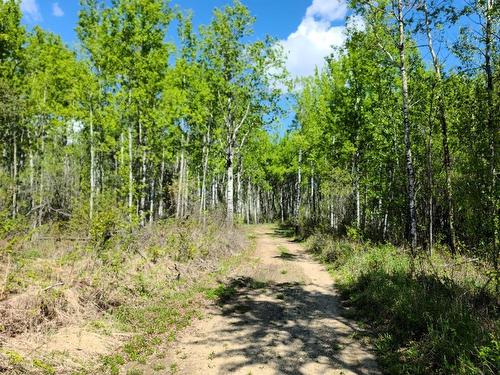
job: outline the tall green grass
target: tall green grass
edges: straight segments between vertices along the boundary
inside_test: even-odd
[[[470,264],[466,259],[450,258],[445,255],[435,255],[431,258],[419,259],[414,261],[402,250],[389,245],[376,246],[334,239],[324,235],[314,235],[308,241],[308,248],[320,257],[325,263],[329,264],[347,306],[347,313],[370,324],[374,335],[374,344],[381,367],[388,374],[496,374],[500,369],[500,351],[498,309],[498,300],[493,288],[483,288],[488,278],[486,272]]]

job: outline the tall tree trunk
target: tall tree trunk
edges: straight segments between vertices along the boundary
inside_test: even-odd
[[[310,204],[309,202],[310,210],[310,217],[314,217],[313,218],[316,216],[315,209],[315,188],[314,183],[315,185],[314,178],[314,167],[311,168],[310,187]]]
[[[164,189],[163,185],[164,185],[165,164],[165,160],[164,149],[162,149],[162,155],[160,171],[159,182],[159,190],[158,195],[159,199],[158,208],[158,216],[160,219],[163,218],[164,210],[164,199],[163,195],[164,193]]]
[[[206,189],[207,191],[206,184],[208,167],[209,155],[210,133],[210,126],[207,131],[207,133],[204,137],[203,158],[202,183],[201,190],[200,215],[203,217],[203,224],[206,225],[206,206],[207,194]]]
[[[237,183],[236,181],[237,186],[237,190],[236,195],[237,199],[236,208],[238,218],[241,216],[242,212],[242,202],[243,204],[242,195],[242,184],[241,177],[243,172],[242,169],[242,161],[241,157],[238,158],[237,177]]]
[[[417,221],[415,195],[415,176],[412,157],[410,131],[409,108],[408,79],[407,74],[405,42],[404,17],[403,0],[398,0],[398,11],[397,15],[399,30],[399,44],[398,46],[400,58],[400,72],[402,84],[402,109],[404,133],[404,138],[406,153],[406,163],[407,177],[410,224],[410,243],[413,256],[416,256],[417,238]]]
[[[216,203],[216,189],[215,178],[217,177],[212,177],[211,188],[211,206],[212,210],[215,209]]]
[[[178,182],[177,200],[176,213],[176,218],[180,218],[182,215],[182,210],[183,206],[182,203],[183,195],[184,173],[184,141],[182,138],[181,144],[182,142],[181,149],[181,153],[179,165]]]
[[[39,156],[40,171],[39,194],[38,222],[38,226],[41,226],[42,223],[44,207],[43,206],[45,197],[44,196],[44,188],[45,190],[44,181],[44,168],[43,161],[45,150],[45,136],[44,132],[45,126],[45,118],[43,118],[41,123],[41,127],[40,134],[41,144]],[[47,89],[48,88],[44,87],[42,104],[45,106],[47,97]]]
[[[490,179],[490,196],[492,236],[492,258],[495,269],[498,269],[499,248],[498,239],[498,235],[500,220],[499,200],[496,185],[496,152],[498,132],[498,125],[495,121],[496,112],[494,106],[494,90],[493,73],[491,60],[493,51],[492,52],[493,45],[492,41],[493,33],[493,20],[494,0],[486,0],[486,7],[485,44],[485,62],[484,66],[486,75],[487,105],[488,105],[487,118],[487,127],[489,135]],[[498,287],[498,273],[496,286]]]
[[[12,217],[16,219],[17,213],[17,207],[18,175],[18,170],[17,147],[17,143],[16,134],[14,131],[13,136],[13,171],[12,175],[13,179],[12,205]]]
[[[120,134],[120,168],[124,168],[125,164],[124,149],[124,137],[123,130]]]
[[[435,72],[435,76],[438,93],[437,101],[438,107],[438,115],[441,129],[443,152],[443,163],[445,171],[446,179],[444,192],[445,196],[446,214],[448,245],[452,253],[456,253],[456,239],[454,224],[454,214],[452,196],[451,171],[451,161],[448,138],[448,127],[446,115],[446,106],[444,94],[442,86],[442,77],[440,63],[434,49],[427,4],[427,0],[425,0],[423,4],[423,9],[426,27],[426,32],[429,51],[431,55]],[[432,244],[432,236],[430,233],[430,241]]]
[[[246,199],[247,199],[246,221],[247,224],[250,224],[251,206],[251,192],[250,187],[251,189],[250,182],[251,181],[248,181],[247,188],[247,195]]]
[[[261,212],[261,210],[260,187],[257,187],[256,194],[256,224],[258,224],[260,220]]]
[[[432,158],[432,137],[433,133],[432,114],[432,103],[431,105],[431,110],[429,114],[429,129],[427,151],[427,172],[429,192],[428,211],[428,222],[429,220],[428,229],[429,253],[432,254],[433,244],[433,181]]]
[[[150,181],[150,198],[149,217],[149,223],[150,225],[153,223],[154,219],[154,212],[155,192],[155,181],[154,176],[151,176]]]
[[[129,220],[132,221],[133,203],[134,186],[133,173],[133,141],[132,126],[133,125],[129,124],[128,129],[128,170],[129,174],[128,179],[128,202],[129,216]]]
[[[359,229],[361,226],[361,210],[360,197],[359,178],[357,175],[355,178],[355,187],[356,207],[356,227]]]
[[[302,185],[301,177],[301,173],[302,155],[302,151],[300,148],[298,158],[298,171],[297,176],[296,191],[295,212],[295,216],[297,220],[298,220],[300,212],[301,198],[301,183]]]
[[[182,217],[184,217],[188,214],[189,202],[189,174],[188,159],[188,155],[185,155],[184,160],[184,169],[183,167],[184,173],[183,184],[184,186],[182,204]],[[189,141],[189,135],[187,141],[188,143]]]
[[[140,201],[139,216],[141,221],[141,225],[144,226],[145,222],[144,220],[146,205],[146,178],[147,164],[146,166],[147,153],[145,148],[143,148],[141,164],[141,174],[142,174],[141,178],[140,197]]]
[[[226,168],[227,176],[227,195],[226,199],[227,209],[227,213],[226,218],[228,223],[232,224],[234,220],[234,204],[233,200],[234,196],[233,166],[234,156],[234,150],[232,145],[230,144],[227,150]]]
[[[281,187],[280,190],[280,214],[281,224],[284,224],[284,208],[283,191],[283,187]]]
[[[94,134],[93,113],[92,108],[90,108],[89,113],[90,137],[90,187],[89,210],[89,215],[91,222],[95,214],[94,213],[95,188],[95,153],[94,138]]]
[[[41,146],[39,155],[40,171],[39,195],[38,221],[38,226],[41,226],[42,223],[44,207],[43,208],[44,200],[44,188],[45,190],[44,181],[44,169],[43,160],[45,149],[45,142],[44,127],[42,124],[41,135]]]
[[[34,175],[35,174],[34,161],[33,147],[32,144],[33,140],[30,140],[29,151],[29,166],[30,172],[29,176],[30,190],[30,210],[33,210],[35,204],[35,200],[34,198],[35,194],[35,190]]]

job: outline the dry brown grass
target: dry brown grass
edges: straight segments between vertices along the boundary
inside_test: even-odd
[[[218,224],[212,224],[204,227],[193,221],[178,223],[171,221],[136,230],[126,238],[118,235],[111,239],[105,248],[99,248],[89,242],[50,239],[25,241],[15,252],[0,252],[0,342],[0,372],[17,373],[68,373],[76,369],[92,368],[91,362],[97,365],[96,357],[115,351],[132,335],[123,324],[118,323],[113,314],[123,307],[140,308],[146,305],[164,302],[167,291],[180,291],[188,289],[209,273],[218,269],[221,260],[247,248],[247,239],[241,231]]]

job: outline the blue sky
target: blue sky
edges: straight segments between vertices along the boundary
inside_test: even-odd
[[[289,54],[287,66],[294,76],[304,76],[312,73],[316,65],[322,66],[324,57],[329,54],[331,45],[340,45],[344,39],[343,32],[347,11],[346,0],[243,0],[257,20],[255,26],[255,37],[262,37],[267,34],[271,35],[280,40]],[[63,40],[71,46],[77,44],[77,38],[74,30],[78,19],[79,0],[22,0],[22,9],[24,13],[23,22],[29,27],[37,24],[46,29],[62,36]],[[192,9],[194,17],[195,26],[210,23],[213,9],[231,3],[231,0],[172,0],[170,4],[179,6],[183,9]]]
[[[257,20],[255,26],[256,37],[262,37],[267,34],[271,35],[280,40],[288,54],[287,67],[293,76],[303,76],[313,73],[315,65],[322,66],[324,62],[324,57],[330,53],[332,45],[341,45],[345,39],[344,32],[346,20],[348,13],[347,0],[243,0]],[[21,6],[24,13],[23,21],[29,27],[38,24],[43,28],[62,36],[63,40],[71,46],[77,44],[77,38],[74,30],[77,23],[79,7],[79,0],[22,0]],[[171,5],[177,5],[182,9],[192,9],[194,16],[194,22],[196,26],[209,23],[214,8],[230,4],[232,0],[171,0]],[[457,27],[450,29],[445,29],[441,36],[448,46],[456,39]],[[448,68],[453,67],[457,62],[445,46],[443,57],[447,59],[446,64]],[[464,4],[464,0],[458,0],[453,3],[459,7]],[[465,24],[475,24],[470,20],[464,19]],[[424,58],[428,59],[426,50],[422,49]]]

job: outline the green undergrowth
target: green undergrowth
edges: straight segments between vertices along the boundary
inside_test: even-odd
[[[202,310],[206,300],[217,300],[221,298],[230,298],[232,292],[221,287],[219,280],[224,277],[231,270],[238,266],[249,254],[251,246],[246,251],[221,260],[216,270],[203,276],[195,282],[188,284],[180,280],[178,290],[166,290],[157,298],[145,297],[134,305],[121,306],[114,313],[123,331],[133,332],[133,336],[123,346],[121,353],[103,357],[101,370],[113,374],[118,374],[122,365],[126,363],[135,362],[139,365],[145,365],[153,355],[158,355],[167,343],[175,340],[176,334],[191,323],[193,319],[202,318]]]
[[[319,257],[329,268],[344,299],[346,315],[367,323],[372,327],[373,343],[378,355],[378,361],[384,372],[390,374],[497,374],[500,368],[500,351],[498,309],[498,301],[493,285],[488,283],[489,271],[485,266],[475,265],[467,259],[459,257],[452,258],[444,253],[436,253],[431,257],[423,257],[413,261],[403,250],[390,245],[373,245],[337,239],[324,235],[314,235],[307,240],[307,248]]]

